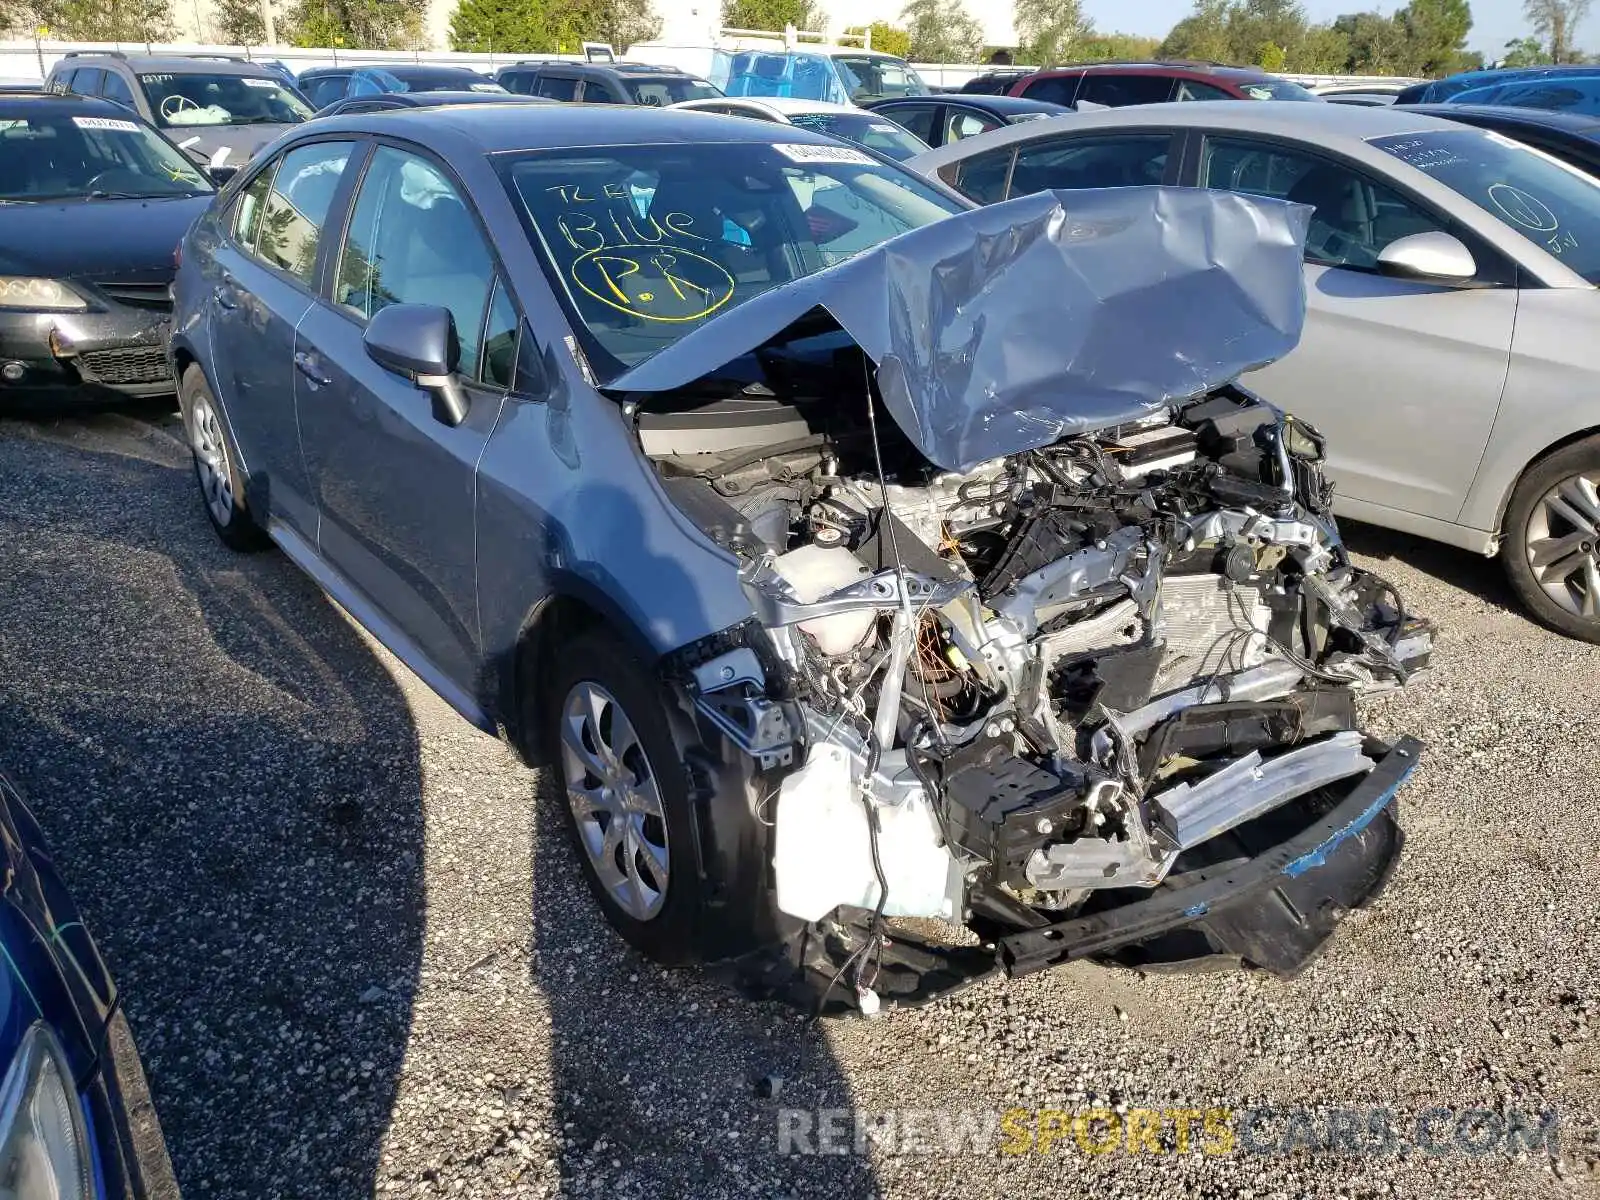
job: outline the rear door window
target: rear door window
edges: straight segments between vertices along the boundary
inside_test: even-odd
[[[576,101],[579,81],[575,78],[544,73],[539,76],[535,95],[559,101]]]
[[[315,108],[322,108],[344,98],[350,78],[350,73],[338,73],[315,78],[303,86],[302,90]]]
[[[1207,83],[1188,79],[1179,79],[1176,101],[1232,100],[1238,98],[1223,89]]]
[[[873,110],[899,124],[931,146],[938,145],[935,135],[935,122],[941,106],[937,104],[918,104],[905,103],[881,106]]]
[[[77,71],[72,81],[71,91],[79,95],[90,96],[97,95],[100,89],[104,74],[102,70],[95,68],[85,68]]]
[[[1166,133],[1117,137],[1084,138],[1036,143],[1019,150],[1008,196],[1021,196],[1052,189],[1102,188],[1161,184],[1165,172],[1172,140]]]
[[[1006,198],[1006,189],[1015,153],[1010,147],[1001,150],[978,155],[961,163],[952,185],[969,198],[980,204],[996,203]]]
[[[1080,74],[1058,76],[1049,76],[1035,80],[1026,86],[1023,94],[1026,98],[1058,104],[1069,107],[1074,103],[1079,83],[1082,78]]]
[[[313,279],[323,226],[336,189],[354,146],[349,141],[302,145],[284,155],[261,210],[259,235],[255,238],[255,254],[266,263],[309,285]]]
[[[1171,98],[1174,90],[1174,79],[1168,76],[1101,72],[1092,72],[1087,74],[1076,99],[1113,107],[1165,102]]]
[[[130,108],[134,108],[134,98],[130,87],[122,77],[114,72],[106,72],[102,89],[102,97]]]
[[[971,109],[950,107],[944,121],[943,140],[945,144],[962,140],[1003,127],[1005,123],[997,117]]]

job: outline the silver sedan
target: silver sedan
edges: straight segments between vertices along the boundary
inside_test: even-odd
[[[1254,389],[1323,430],[1340,514],[1501,558],[1516,592],[1541,620],[1569,635],[1600,643],[1600,260],[1600,184],[1549,156],[1497,134],[1394,108],[1269,103],[1153,105],[1079,114],[1002,130],[921,155],[906,165],[950,184],[981,204],[1040,190],[1160,184],[1223,188],[1313,205],[1306,250],[1307,324],[1298,350],[1247,379]]]

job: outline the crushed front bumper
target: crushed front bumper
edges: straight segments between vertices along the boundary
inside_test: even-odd
[[[170,395],[177,390],[167,353],[170,336],[170,314],[159,309],[119,305],[104,311],[62,312],[0,312],[0,404],[8,400],[102,402],[109,399]]]
[[[1152,971],[1232,961],[1291,978],[1316,956],[1347,912],[1375,901],[1392,875],[1404,837],[1391,811],[1396,794],[1418,765],[1423,744],[1408,736],[1389,748],[1368,747],[1377,765],[1325,811],[1281,837],[1289,812],[1269,816],[1210,847],[1211,862],[1183,860],[1161,886],[1130,900],[1128,891],[1103,898],[1108,907],[1063,921],[1007,933],[975,947],[938,944],[895,930],[875,970],[873,987],[884,1007],[913,1007],[939,999],[999,971],[1017,977],[1077,959],[1096,958]],[[732,980],[751,996],[780,1000],[830,1016],[854,1015],[860,1011],[840,971],[869,935],[871,913],[843,909],[838,919],[811,925],[780,948],[732,963]]]

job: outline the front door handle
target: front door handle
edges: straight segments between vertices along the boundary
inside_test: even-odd
[[[315,386],[325,386],[332,383],[332,379],[321,374],[317,361],[314,355],[304,352],[295,352],[294,357],[294,364],[297,370]]]
[[[225,283],[216,287],[213,292],[213,299],[217,306],[226,310],[234,310],[240,307],[230,286]]]

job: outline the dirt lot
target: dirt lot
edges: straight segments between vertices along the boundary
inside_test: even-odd
[[[1082,965],[979,989],[921,1012],[817,1028],[696,974],[663,974],[624,949],[600,922],[539,783],[502,745],[466,726],[275,553],[239,558],[220,547],[203,518],[175,421],[154,412],[0,423],[0,755],[32,801],[122,987],[181,1182],[189,1197],[522,1196],[756,1197],[1153,1196],[1553,1196],[1600,1194],[1600,769],[1600,651],[1538,630],[1514,611],[1491,563],[1374,530],[1350,530],[1352,543],[1442,627],[1432,680],[1373,712],[1381,730],[1419,734],[1431,749],[1399,805],[1410,838],[1396,880],[1376,908],[1353,916],[1325,956],[1292,984],[1247,973],[1148,978]],[[1038,1119],[1004,1111],[1231,1109],[1233,1152],[1196,1134],[1186,1152],[1086,1152],[1068,1131],[1050,1153],[1005,1154],[1028,1143]],[[901,1110],[867,1155],[778,1154],[780,1121],[828,1124],[816,1109],[844,1109],[844,1143],[856,1119]],[[1332,1109],[1358,1110],[1364,1131],[1373,1105],[1390,1110],[1400,1138],[1377,1154],[1371,1138],[1323,1149]],[[1558,1115],[1551,1146],[1509,1153],[1493,1132],[1510,1112]],[[926,1153],[966,1120],[978,1148]],[[1421,1115],[1435,1144],[1410,1146]]]

